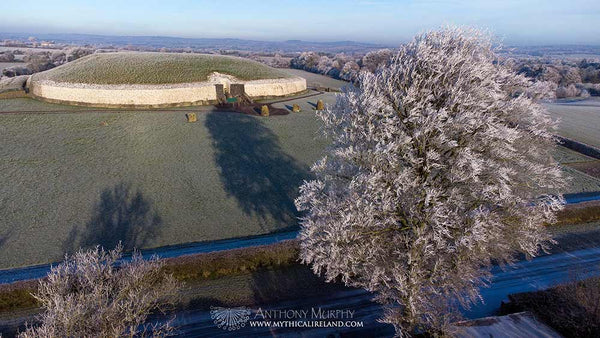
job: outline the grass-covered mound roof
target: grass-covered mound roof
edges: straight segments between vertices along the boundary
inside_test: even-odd
[[[102,53],[90,55],[50,70],[33,75],[35,80],[48,80],[59,82],[93,84],[174,84],[206,81],[211,73],[216,72],[233,76],[241,80],[274,79],[292,77],[288,73],[251,60],[241,58],[217,55],[168,53],[128,52],[119,53]]]

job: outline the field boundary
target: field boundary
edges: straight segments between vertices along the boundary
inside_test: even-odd
[[[559,144],[567,148],[588,156],[596,159],[600,159],[600,149],[593,146],[589,145],[564,137],[556,135],[556,137],[559,141]]]

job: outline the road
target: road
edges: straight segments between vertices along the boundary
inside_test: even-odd
[[[279,328],[251,327],[249,322],[242,328],[232,331],[223,330],[215,325],[209,310],[184,311],[177,313],[174,322],[182,336],[191,337],[242,337],[246,336],[259,337],[276,336],[285,337],[289,336],[322,337],[330,335],[335,336],[341,333],[352,336],[393,336],[393,328],[389,325],[378,323],[377,319],[382,313],[382,308],[371,300],[371,295],[365,291],[347,288],[321,297],[297,299],[297,300],[264,305],[260,307],[261,311],[270,310],[306,310],[310,311],[314,308],[337,310],[351,310],[355,312],[351,320],[364,323],[362,328]],[[492,268],[493,276],[490,287],[481,290],[484,302],[468,310],[463,310],[464,316],[469,319],[479,318],[494,315],[503,300],[507,300],[508,294],[544,289],[560,283],[572,280],[576,271],[578,277],[600,276],[600,248],[591,248],[568,252],[564,252],[535,258],[529,261],[521,261],[505,270],[497,267]],[[259,308],[251,308],[250,320],[256,319],[260,321]]]
[[[161,258],[169,258],[192,254],[204,253],[262,245],[272,244],[281,241],[296,238],[298,231],[291,231],[283,233],[275,233],[266,235],[250,237],[206,242],[200,242],[142,250],[143,257],[148,257],[155,255]],[[53,263],[20,268],[8,269],[0,270],[0,284],[24,280],[41,278],[47,275],[51,268],[52,264],[56,265],[57,263]],[[590,192],[586,193],[568,194],[564,195],[567,204],[574,204],[589,201],[600,200],[600,192]]]

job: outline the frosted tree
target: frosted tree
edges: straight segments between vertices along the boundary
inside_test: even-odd
[[[340,73],[340,78],[341,78],[348,81],[354,81],[358,75],[360,70],[360,66],[354,61],[350,61],[345,63]]]
[[[173,328],[169,322],[154,324],[149,324],[145,321],[151,313],[163,312],[174,304],[180,284],[171,275],[165,274],[162,262],[155,258],[145,261],[139,253],[134,253],[131,261],[118,263],[122,256],[122,244],[108,252],[98,247],[89,251],[80,251],[52,269],[47,278],[40,281],[39,290],[33,295],[41,304],[45,311],[39,317],[40,325],[28,328],[20,337],[80,337],[167,336],[173,334]]]
[[[382,49],[380,50],[372,51],[366,54],[362,59],[362,65],[364,69],[368,71],[373,72],[378,68],[388,62],[393,54],[393,51],[389,49]]]
[[[418,36],[400,49],[387,66],[373,73],[361,72],[358,88],[346,87],[334,106],[320,113],[325,133],[332,141],[325,157],[311,167],[316,177],[302,186],[296,204],[305,214],[301,221],[301,259],[329,281],[339,278],[348,285],[364,288],[374,293],[386,309],[383,321],[394,325],[398,335],[409,335],[422,330],[440,330],[448,320],[449,307],[458,302],[466,306],[478,300],[479,287],[487,283],[491,262],[512,263],[515,251],[534,256],[550,240],[542,225],[555,222],[555,212],[563,208],[562,196],[555,194],[565,185],[561,170],[551,155],[554,145],[552,130],[555,124],[536,101],[539,97],[534,84],[498,62],[490,37],[475,30],[448,28]]]
[[[317,69],[319,73],[326,74],[333,68],[332,66],[332,62],[326,55],[320,57],[319,62],[317,66]]]

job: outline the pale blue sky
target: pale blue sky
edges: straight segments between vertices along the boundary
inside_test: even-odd
[[[45,33],[81,33],[115,35],[149,35],[221,38],[225,37],[266,40],[280,40],[297,39],[317,41],[350,40],[390,44],[396,44],[407,40],[416,33],[449,24],[474,26],[489,29],[507,44],[600,44],[600,0],[514,0],[492,1],[442,0],[411,1],[407,0],[332,0],[290,1],[286,0],[238,1],[148,0],[94,1],[72,0],[0,0],[0,32]]]

